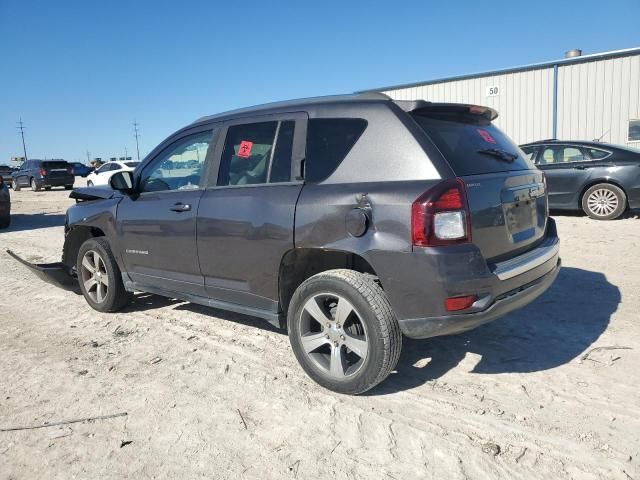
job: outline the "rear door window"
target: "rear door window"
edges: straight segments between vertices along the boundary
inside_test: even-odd
[[[461,176],[508,171],[526,170],[536,168],[531,161],[513,141],[489,121],[476,115],[451,114],[447,113],[437,114],[424,114],[415,112],[411,115],[440,151],[457,176]]]
[[[330,119],[310,119],[308,123],[305,168],[305,180],[311,182],[319,182],[324,180],[336,170],[363,133],[367,126],[367,121],[359,118],[332,118]]]
[[[228,128],[221,160],[217,186],[228,186],[257,185],[270,183],[281,183],[291,181],[291,170],[294,136],[296,124],[296,120],[271,121],[233,125]]]

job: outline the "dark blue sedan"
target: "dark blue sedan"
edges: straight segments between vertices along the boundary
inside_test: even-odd
[[[92,167],[90,167],[86,165],[79,162],[70,162],[73,171],[73,175],[76,176],[86,177],[95,169]]]

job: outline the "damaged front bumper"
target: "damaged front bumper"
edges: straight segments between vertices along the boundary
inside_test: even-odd
[[[78,291],[78,283],[77,278],[66,265],[61,262],[40,264],[31,263],[21,258],[10,250],[7,250],[7,254],[31,270],[37,277],[46,282],[66,290]]]

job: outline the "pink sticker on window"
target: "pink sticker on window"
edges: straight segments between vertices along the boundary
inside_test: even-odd
[[[249,158],[251,154],[251,150],[253,145],[253,142],[249,141],[241,141],[241,142],[238,149],[237,156],[240,157],[245,158]]]
[[[488,143],[495,144],[497,143],[495,139],[493,138],[489,132],[483,129],[476,129],[479,134],[483,139],[484,141]]]

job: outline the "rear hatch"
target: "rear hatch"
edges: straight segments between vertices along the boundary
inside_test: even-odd
[[[455,174],[465,182],[471,216],[472,242],[479,247],[487,262],[496,262],[508,259],[534,247],[544,236],[548,214],[545,186],[543,175],[526,157],[516,144],[490,122],[498,115],[493,110],[482,107],[450,104],[432,104],[409,113],[442,154]]]
[[[64,177],[70,174],[70,169],[71,167],[69,163],[65,161],[44,161],[42,164],[42,168],[45,172],[45,176],[51,178],[57,178]]]

